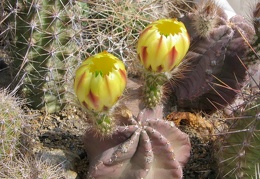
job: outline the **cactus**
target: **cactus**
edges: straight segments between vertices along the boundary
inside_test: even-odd
[[[30,106],[40,109],[46,106],[46,111],[51,112],[59,111],[64,106],[69,93],[68,90],[73,86],[71,84],[74,68],[80,60],[80,42],[78,38],[80,30],[80,23],[77,22],[83,12],[79,3],[74,1],[64,0],[27,1],[17,0],[8,0],[4,2],[5,18],[3,22],[8,28],[3,35],[11,37],[10,54],[13,60],[12,67],[14,75],[18,85],[22,85],[21,90],[22,94],[29,99]]]
[[[198,35],[202,37],[206,37],[209,36],[210,32],[218,25],[221,20],[222,17],[221,16],[225,15],[223,14],[223,10],[212,0],[207,0],[209,1],[202,0],[200,3],[196,4],[194,8],[191,13],[193,15],[189,17],[192,19],[192,25]]]
[[[97,135],[93,135],[93,132],[90,128],[86,133],[84,140],[86,150],[90,159],[89,178],[137,178],[181,178],[183,174],[182,169],[190,154],[190,145],[188,136],[176,127],[173,122],[166,121],[162,119],[162,106],[158,106],[153,109],[145,109],[140,112],[137,118],[130,115],[121,116],[120,123],[117,125],[116,130],[113,135],[101,140]]]
[[[6,158],[10,158],[11,159],[15,155],[17,148],[19,144],[19,138],[22,132],[22,129],[25,124],[25,121],[23,111],[21,108],[22,102],[14,96],[14,92],[8,93],[7,90],[0,89],[0,159],[3,160]]]
[[[254,94],[256,95],[249,96],[242,106],[246,108],[241,114],[236,114],[237,118],[228,121],[231,125],[228,131],[223,133],[223,142],[220,143],[220,148],[217,154],[219,157],[220,175],[226,178],[233,178],[234,176],[237,178],[257,178],[257,174],[255,172],[255,167],[260,159],[259,151],[260,149],[260,112],[259,114],[260,108],[259,106],[260,102],[260,94]]]
[[[235,16],[228,20],[224,12],[216,6],[214,7],[217,8],[215,16],[216,20],[215,27],[207,28],[211,32],[205,32],[202,30],[196,31],[196,27],[187,25],[190,24],[199,23],[199,21],[193,23],[194,13],[191,13],[181,19],[185,23],[191,38],[191,47],[184,61],[187,65],[187,70],[183,72],[183,78],[179,79],[175,79],[167,85],[168,89],[172,89],[169,93],[173,100],[174,105],[181,109],[196,111],[203,111],[208,113],[212,113],[218,109],[222,109],[233,102],[236,96],[240,91],[246,76],[246,69],[243,63],[246,59],[246,55],[249,48],[247,43],[252,41],[254,32],[253,28],[242,16]],[[200,21],[200,23],[205,23],[208,21]],[[208,14],[207,9],[204,15]]]
[[[160,105],[147,106],[154,109],[143,109],[137,117],[124,118],[122,115],[118,114],[123,104],[113,111],[112,117],[105,115],[108,110],[109,114],[111,107],[114,108],[115,101],[121,95],[127,81],[124,66],[113,56],[104,51],[85,60],[76,72],[76,77],[74,83],[74,88],[79,101],[87,110],[88,114],[90,110],[97,115],[90,115],[88,121],[92,123],[85,135],[84,141],[86,150],[88,154],[90,162],[89,174],[88,178],[150,178],[155,176],[166,177],[181,178],[183,174],[182,168],[189,158],[190,152],[190,144],[188,136],[175,127],[173,122],[168,122],[163,119],[163,109]],[[146,40],[149,35],[143,33],[143,43],[138,47],[138,51],[141,60],[147,63],[148,59],[141,59],[143,57],[148,57],[152,60],[143,66],[149,69],[152,77],[152,73],[169,71],[178,65],[188,49],[189,45],[189,40],[187,36],[187,32],[183,24],[175,19],[165,19],[155,22],[150,27],[152,33],[160,34],[161,38],[156,41],[158,54],[165,58],[161,65],[156,62],[157,59],[153,59],[153,47],[146,47],[151,44]],[[141,48],[146,48],[152,54],[146,55],[139,52],[144,52]],[[173,27],[174,31],[166,30],[168,26]],[[114,124],[111,131],[110,128],[112,121]],[[112,86],[114,91],[110,91]],[[162,55],[159,50],[163,51]],[[134,105],[139,106],[136,102]],[[170,63],[170,67],[166,66]],[[154,81],[159,79],[151,79]],[[157,32],[156,28],[160,29]],[[182,49],[183,45],[186,48]],[[127,95],[131,96],[131,93]]]

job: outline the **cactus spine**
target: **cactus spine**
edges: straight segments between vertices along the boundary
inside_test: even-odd
[[[9,32],[13,39],[10,46],[10,52],[13,58],[14,74],[17,80],[22,82],[22,86],[21,90],[23,95],[28,98],[31,106],[35,108],[41,108],[46,107],[47,112],[54,112],[58,111],[63,107],[68,89],[73,84],[70,84],[73,76],[72,74],[74,67],[80,59],[79,54],[79,49],[77,40],[77,36],[79,32],[79,25],[76,18],[80,17],[81,10],[77,2],[66,0],[48,0],[38,1],[7,0],[4,5],[7,16],[5,22],[9,28]]]

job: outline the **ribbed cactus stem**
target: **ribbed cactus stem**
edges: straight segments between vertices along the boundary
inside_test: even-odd
[[[165,73],[158,73],[146,71],[144,73],[144,81],[143,94],[145,106],[149,108],[153,108],[154,107],[162,102],[163,94],[163,86],[166,81],[167,81],[167,77]]]
[[[162,106],[158,106],[153,109],[145,109],[141,111],[137,117],[131,116],[129,119],[118,116],[118,122],[115,130],[111,136],[102,138],[102,140],[93,134],[92,130],[88,130],[84,138],[85,147],[89,157],[90,165],[88,173],[88,178],[102,179],[105,178],[112,179],[119,178],[130,179],[141,178],[145,179],[158,178],[164,179],[173,178],[182,178],[183,174],[182,169],[186,163],[190,155],[190,144],[188,135],[182,132],[175,126],[173,122],[163,120],[163,110]]]
[[[115,126],[112,113],[112,110],[111,110],[104,112],[99,113],[92,111],[90,111],[88,110],[89,119],[91,120],[93,125],[92,124],[91,130],[95,131],[98,136],[102,138],[105,137],[110,136],[114,131],[114,126]]]

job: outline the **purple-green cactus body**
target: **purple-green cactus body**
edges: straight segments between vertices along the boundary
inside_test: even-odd
[[[173,96],[175,97],[177,106],[181,108],[196,110],[211,113],[218,109],[222,109],[233,102],[238,92],[239,92],[246,77],[246,69],[243,63],[246,59],[247,52],[249,47],[246,41],[252,40],[254,32],[253,27],[245,21],[243,17],[239,16],[234,16],[229,20],[222,18],[218,25],[211,31],[207,37],[200,37],[198,34],[190,33],[192,41],[191,48],[186,57],[188,65],[187,70],[183,72],[185,77],[175,82],[171,87]],[[189,15],[183,19],[185,24],[192,24],[191,19]],[[193,32],[192,27],[188,27],[188,32]]]
[[[91,130],[87,131],[85,138],[86,150],[90,160],[89,178],[93,178],[97,179],[108,178],[114,179],[119,178],[125,179],[142,178],[148,179],[159,178],[163,179],[170,178],[182,178],[183,173],[182,168],[187,161],[190,155],[190,148],[191,148],[188,135],[182,132],[175,126],[173,122],[162,120],[162,108],[159,107],[153,110],[151,109],[146,109],[140,112],[137,118],[133,118],[122,121],[120,125],[118,125],[115,133],[111,136],[102,140],[93,134]]]

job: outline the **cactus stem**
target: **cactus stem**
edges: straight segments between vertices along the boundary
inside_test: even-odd
[[[146,71],[144,73],[144,81],[145,81],[143,89],[143,94],[145,106],[149,108],[153,108],[158,105],[162,103],[163,95],[163,86],[168,79],[167,75],[164,73],[157,73]]]
[[[115,126],[112,114],[112,110],[107,111],[105,112],[99,113],[92,111],[88,110],[87,112],[89,117],[92,121],[92,125],[91,129],[95,131],[96,135],[102,138],[112,135],[112,134],[114,131],[114,126]]]

